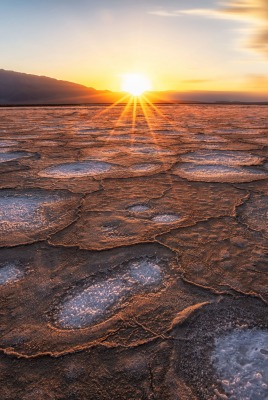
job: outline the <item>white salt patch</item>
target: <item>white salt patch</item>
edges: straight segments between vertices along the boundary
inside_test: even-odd
[[[151,208],[146,205],[138,204],[139,205],[134,205],[129,207],[128,210],[132,212],[137,213],[148,211]]]
[[[160,148],[161,147],[154,148],[154,147],[136,146],[134,145],[131,149],[132,152],[138,154],[156,154],[154,155],[161,154],[165,154],[169,153],[169,150]],[[142,136],[140,138],[135,136],[135,140],[147,140],[146,137]]]
[[[94,284],[90,286],[70,300],[64,303],[64,305],[58,316],[58,319],[61,326],[65,328],[80,328],[85,327],[93,323],[97,319],[101,317],[104,312],[116,302],[119,302],[124,295],[126,295],[129,289],[120,278],[116,278],[114,279],[110,279]]]
[[[22,152],[6,152],[4,153],[0,153],[0,163],[2,163],[19,159],[27,158],[33,156],[33,154],[32,153]]]
[[[0,148],[10,147],[17,146],[18,144],[18,142],[17,141],[7,140],[1,140],[0,143]]]
[[[114,141],[118,140],[122,141],[120,140],[128,140],[126,141],[132,140],[132,137],[130,135],[126,134],[117,134],[112,136],[111,135],[110,140]]]
[[[60,178],[66,178],[79,177],[92,176],[104,173],[110,170],[112,166],[112,164],[100,161],[82,161],[80,162],[68,163],[52,166],[39,173],[40,176]]]
[[[101,129],[89,127],[90,128],[79,129],[79,131],[78,132],[83,134],[86,133],[97,133],[102,131],[104,129]]]
[[[4,285],[8,283],[11,283],[17,281],[24,276],[24,275],[23,271],[19,269],[17,265],[13,263],[6,263],[1,266],[0,267],[0,285]]]
[[[143,163],[141,164],[135,164],[131,166],[131,169],[134,171],[141,172],[150,171],[155,169],[159,167],[159,165],[157,164]]]
[[[195,152],[184,154],[180,156],[181,161],[186,162],[190,162],[198,164],[215,165],[219,164],[224,165],[230,166],[245,165],[253,165],[260,164],[265,159],[257,155],[250,154],[237,151],[198,151]]]
[[[235,128],[231,129],[220,129],[216,130],[216,133],[223,134],[229,134],[236,133],[247,134],[246,130],[241,131],[243,130],[240,129]]]
[[[149,154],[158,153],[158,149],[152,147],[138,146],[133,146],[131,149],[131,150],[133,153],[144,154]]]
[[[155,215],[152,219],[153,222],[160,223],[171,223],[177,221],[181,217],[175,214],[157,214],[159,215]]]
[[[21,136],[17,135],[16,138],[16,139],[24,141],[31,140],[31,139],[34,140],[37,138],[37,135],[29,135],[25,134]]]
[[[176,166],[174,172],[177,175],[188,180],[193,181],[220,182],[249,182],[255,180],[265,179],[268,175],[263,171],[255,168],[245,167],[237,168],[231,167],[224,165],[198,165],[194,163],[181,163]]]
[[[106,154],[110,155],[113,154],[117,154],[120,152],[116,149],[106,149],[108,150],[103,150],[102,149],[101,154]]]
[[[230,400],[268,400],[268,330],[258,330],[238,330],[216,339],[214,352],[212,357],[212,361],[222,385]]]
[[[35,193],[26,193],[20,194],[7,194],[3,193],[0,197],[0,223],[12,223],[12,226],[16,225],[20,225],[27,222],[33,224],[33,222],[41,226],[45,223],[40,217],[39,213],[41,205],[52,204],[58,201],[65,200],[57,194]]]
[[[111,312],[115,313],[125,300],[138,293],[143,292],[146,287],[154,287],[160,285],[163,279],[162,273],[161,269],[156,260],[146,258],[140,260],[130,261],[122,271],[107,279],[96,281],[80,292],[64,302],[57,314],[57,319],[58,323],[62,328],[71,329],[85,328],[109,316]]]
[[[221,137],[217,136],[212,136],[204,134],[197,134],[193,137],[199,141],[203,142],[226,142],[226,140]]]
[[[129,266],[129,269],[128,274],[131,280],[132,280],[136,283],[143,286],[150,285],[156,285],[161,283],[162,279],[162,273],[161,269],[157,263],[156,262],[149,259],[144,259],[146,260],[136,261],[132,262]]]
[[[221,137],[217,136],[211,136],[204,134],[193,134],[185,133],[187,134],[183,134],[180,138],[183,142],[192,143],[198,143],[202,142],[207,143],[222,143],[227,142],[227,140]]]
[[[174,130],[170,129],[166,128],[168,129],[156,129],[154,130],[154,134],[160,135],[164,134],[163,135],[171,133],[173,133],[173,131]]]
[[[55,192],[43,191],[34,191],[24,192],[9,190],[2,190],[0,193],[0,242],[3,243],[11,237],[13,241],[24,239],[25,232],[30,235],[37,233],[41,230],[54,229],[57,224],[67,223],[71,217],[66,212],[64,209],[65,203],[70,201],[71,196]],[[56,207],[60,207],[57,214]]]
[[[53,146],[53,147],[62,145],[62,144],[59,140],[59,142],[51,140],[40,140],[38,143],[39,147],[40,146],[48,147]]]
[[[0,214],[0,222],[2,223],[9,222],[13,224],[19,225],[21,222],[28,221],[30,222],[41,203],[41,201],[37,198],[24,196],[11,197],[9,196],[0,198],[0,205],[1,209]]]

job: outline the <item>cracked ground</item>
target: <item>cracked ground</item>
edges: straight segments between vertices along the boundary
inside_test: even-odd
[[[188,105],[166,105],[144,108],[128,109],[121,105],[110,107],[94,105],[73,107],[0,108],[0,353],[0,398],[4,400],[24,399],[121,400],[268,400],[268,234],[267,135],[268,131],[267,106]]]

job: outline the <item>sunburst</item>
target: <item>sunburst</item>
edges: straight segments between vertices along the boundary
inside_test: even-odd
[[[154,131],[151,121],[152,117],[155,121],[155,117],[162,118],[174,129],[174,122],[169,119],[158,107],[158,106],[149,100],[147,96],[144,95],[144,92],[149,91],[152,87],[151,82],[145,75],[139,74],[124,74],[122,82],[122,89],[129,94],[127,94],[113,104],[106,108],[96,115],[94,119],[102,114],[107,113],[117,106],[124,105],[123,109],[117,119],[114,123],[113,128],[110,132],[109,136],[104,143],[103,146],[105,146],[115,134],[117,129],[124,120],[131,123],[131,135],[132,137],[129,151],[131,152],[131,148],[135,140],[136,126],[138,115],[141,111],[143,115],[150,135],[156,148],[161,149]],[[163,165],[169,180],[172,188],[172,177],[167,173],[168,169],[168,164],[160,151],[159,158]]]
[[[149,91],[152,89],[152,85],[150,80],[146,75],[139,73],[126,73],[128,74],[123,74],[122,79],[122,91],[126,92],[133,96],[137,97],[142,95],[144,92]]]

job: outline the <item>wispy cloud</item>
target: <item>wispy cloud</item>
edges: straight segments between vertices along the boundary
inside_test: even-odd
[[[228,14],[240,17],[249,17],[255,19],[263,19],[267,21],[268,15],[268,4],[267,0],[231,0],[224,4],[221,10],[222,13]]]
[[[198,15],[208,17],[213,17],[218,16],[216,17],[222,16],[220,12],[216,10],[205,8],[195,8],[197,9],[192,9],[172,10],[167,10],[169,11],[162,9],[153,11],[149,11],[149,14],[155,15],[161,17],[181,17],[185,15]]]
[[[224,3],[219,3],[219,7],[214,9],[205,8],[187,9],[169,11],[161,10],[149,12],[152,14],[164,17],[179,17],[185,15],[193,15],[211,18],[219,18],[241,20],[251,25],[248,30],[249,34],[249,39],[247,42],[247,46],[252,48],[268,56],[268,0],[231,0]]]
[[[232,0],[225,5],[220,11],[224,15],[229,16],[233,18],[245,19],[246,21],[250,20],[251,26],[249,29],[250,36],[247,45],[252,48],[268,56],[268,0]]]
[[[149,11],[148,13],[152,15],[155,15],[161,17],[177,17],[181,15],[181,13],[179,10],[178,12],[174,11],[158,10],[154,10],[156,11]]]
[[[161,17],[178,17],[182,15],[181,11],[180,10],[176,11],[177,10],[172,11],[168,11],[163,9],[159,10],[157,10],[149,11],[148,14],[149,14]]]
[[[220,17],[221,14],[220,13],[218,10],[205,8],[198,8],[194,9],[189,9],[181,10],[180,13],[182,15],[193,15],[209,17]]]

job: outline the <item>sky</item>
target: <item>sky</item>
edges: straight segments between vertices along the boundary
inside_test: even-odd
[[[260,0],[126,0],[0,0],[0,68],[15,71],[47,76],[78,83],[91,87],[116,91],[121,90],[122,75],[126,73],[144,73],[151,79],[154,90],[174,90],[178,91],[199,90],[227,90],[253,92],[268,92],[268,0]]]

